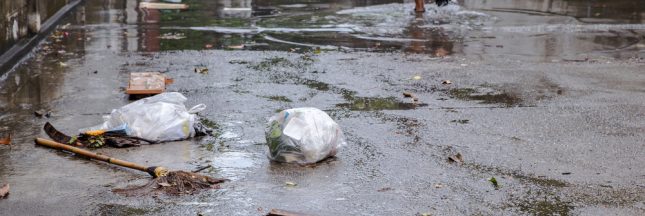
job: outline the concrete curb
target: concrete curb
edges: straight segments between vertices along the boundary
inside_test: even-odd
[[[0,76],[5,74],[12,70],[14,66],[21,62],[24,56],[31,52],[32,48],[39,44],[43,39],[47,37],[62,18],[66,15],[84,0],[72,0],[66,5],[60,9],[53,15],[43,23],[42,23],[40,31],[35,35],[30,38],[26,38],[18,41],[9,49],[0,56]]]

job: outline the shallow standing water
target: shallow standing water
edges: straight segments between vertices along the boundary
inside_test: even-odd
[[[388,1],[186,1],[189,10],[146,10],[137,8],[137,1],[88,1],[62,22],[58,30],[22,64],[0,76],[0,130],[14,133],[13,146],[0,146],[0,183],[9,182],[13,188],[9,199],[0,200],[1,215],[40,214],[74,215],[161,214],[259,215],[274,207],[322,215],[413,215],[420,212],[445,215],[500,214],[604,214],[635,215],[644,213],[643,137],[643,95],[644,5],[636,1],[467,1],[440,9],[429,3],[423,16],[412,13],[412,2]],[[100,123],[102,115],[129,102],[122,91],[130,71],[161,71],[176,79],[168,91],[179,91],[188,97],[187,107],[203,102],[210,108],[201,114],[219,125],[219,136],[129,149],[100,149],[104,153],[141,163],[188,170],[211,164],[207,174],[232,179],[220,189],[186,197],[125,198],[111,193],[110,189],[145,182],[145,174],[76,158],[71,155],[33,146],[33,137],[42,136],[41,127],[47,120],[67,133]],[[350,145],[335,158],[310,168],[270,163],[264,155],[264,125],[267,118],[282,108],[313,106],[327,111],[346,131]],[[448,162],[447,157],[460,151],[467,162],[461,166]],[[52,117],[45,119],[32,115],[38,109],[52,110]],[[411,91],[421,100],[417,104],[400,94],[404,91]],[[486,179],[494,176],[503,187],[496,191]],[[208,66],[209,74],[193,73],[195,66]],[[453,85],[441,85],[443,79],[452,80]]]

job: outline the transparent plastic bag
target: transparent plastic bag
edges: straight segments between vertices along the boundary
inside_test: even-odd
[[[342,131],[337,123],[324,112],[315,108],[295,108],[282,111],[270,118],[265,133],[269,150],[268,157],[272,160],[282,162],[293,162],[302,164],[315,163],[336,154],[340,148],[347,144]]]
[[[153,141],[170,141],[186,139],[195,135],[195,131],[193,127],[196,117],[195,113],[199,112],[205,109],[205,104],[200,104],[187,111],[184,103],[187,99],[181,93],[175,92],[163,93],[136,101],[117,109],[112,110],[111,114],[103,117],[104,123],[97,126],[81,130],[81,132],[91,130],[108,130],[116,128],[125,128],[126,133],[130,136],[142,138]]]

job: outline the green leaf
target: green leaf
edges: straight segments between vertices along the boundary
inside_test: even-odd
[[[492,177],[487,180],[492,183],[496,190],[499,189],[500,186],[495,177]]]

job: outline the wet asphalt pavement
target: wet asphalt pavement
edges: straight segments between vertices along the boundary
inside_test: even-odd
[[[64,20],[58,30],[22,63],[0,77],[0,130],[13,132],[13,145],[0,147],[0,183],[10,183],[11,194],[0,202],[0,215],[263,215],[273,207],[317,215],[411,215],[427,213],[437,215],[645,215],[645,43],[644,6],[628,1],[529,1],[522,3],[482,3],[478,1],[459,1],[463,7],[436,9],[432,4],[424,16],[414,16],[411,2],[344,3],[323,1],[296,3],[239,1],[227,6],[227,1],[189,1],[192,10],[137,10],[135,1],[88,1]],[[146,174],[76,157],[71,154],[35,146],[32,139],[46,136],[41,128],[47,122],[72,135],[79,129],[99,124],[103,115],[130,102],[124,92],[129,72],[160,71],[175,79],[167,90],[180,92],[188,98],[188,108],[203,102],[208,108],[199,114],[218,126],[216,136],[124,149],[103,148],[96,151],[134,162],[185,170],[211,165],[203,174],[231,179],[222,188],[190,196],[123,197],[110,190],[147,182]],[[264,130],[267,119],[280,110],[295,107],[316,107],[325,111],[341,125],[349,143],[335,158],[310,166],[271,163],[266,157]],[[53,112],[50,118],[37,118],[32,112],[42,109]],[[449,161],[448,156],[463,154],[463,165]],[[208,74],[194,73],[194,67],[208,67]],[[404,97],[402,92],[413,92],[419,102]],[[499,182],[497,189],[488,181],[492,176]]]

